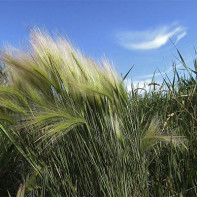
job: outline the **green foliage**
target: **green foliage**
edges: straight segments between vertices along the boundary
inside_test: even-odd
[[[197,169],[193,164],[197,162],[196,139],[196,82],[191,74],[188,79],[180,76],[175,68],[173,83],[165,78],[163,84],[164,89],[155,90],[140,94],[138,89],[127,92],[123,82],[130,71],[121,79],[106,60],[101,63],[97,63],[73,48],[71,44],[63,38],[52,39],[46,32],[42,32],[38,29],[34,29],[31,33],[31,37],[29,50],[25,52],[10,48],[1,52],[1,61],[6,71],[6,77],[1,84],[0,91],[0,151],[0,186],[2,195],[33,196],[156,196],[188,195],[193,196],[197,195],[196,186]],[[190,72],[182,57],[180,56],[186,70]]]

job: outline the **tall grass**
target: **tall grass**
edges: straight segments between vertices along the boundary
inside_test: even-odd
[[[125,77],[121,78],[106,60],[100,63],[84,56],[79,50],[75,50],[69,42],[62,37],[54,39],[45,32],[35,29],[31,33],[30,46],[28,51],[20,51],[12,48],[8,48],[1,52],[1,61],[4,66],[5,72],[0,89],[1,123],[0,144],[1,148],[0,159],[0,188],[3,195],[34,196],[153,196],[196,195],[196,167],[192,164],[196,162],[196,82],[191,74],[188,79],[181,77],[175,69],[174,82],[164,79],[163,85],[165,92],[160,91],[146,92],[142,95],[132,88],[132,92],[127,92],[124,82]],[[185,68],[190,72],[185,63]]]

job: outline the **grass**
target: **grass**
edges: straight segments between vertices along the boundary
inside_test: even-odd
[[[62,37],[53,39],[47,33],[34,28],[30,35],[30,48],[23,52],[10,47],[1,52],[1,61],[3,68],[1,75],[0,98],[0,190],[1,196],[103,196],[197,196],[197,168],[195,164],[197,161],[196,118],[196,70],[187,67],[179,51],[177,51],[188,75],[183,76],[174,68],[174,77],[172,81],[166,77],[157,91],[146,91],[142,95],[139,89],[133,89],[129,93],[124,84],[125,77],[120,77],[106,60],[100,64],[84,56],[79,50],[75,50],[69,42]]]

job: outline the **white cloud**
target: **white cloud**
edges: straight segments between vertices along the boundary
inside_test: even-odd
[[[186,37],[187,32],[185,30],[184,32],[178,35],[176,41],[177,44],[179,40],[181,40],[185,35]]]
[[[160,47],[166,44],[170,37],[171,39],[175,38],[176,39],[176,43],[179,41],[187,34],[186,29],[185,27],[179,26],[174,26],[174,24],[171,28],[171,26],[165,26],[159,27],[155,29],[142,31],[135,31],[119,32],[117,35],[117,37],[119,44],[125,48],[132,50],[146,50],[155,49]]]
[[[169,72],[167,71],[165,72],[157,72],[153,74],[150,74],[138,76],[136,78],[142,79],[147,78],[153,77],[154,74],[155,78],[157,76],[161,76],[161,75],[169,73],[170,71]]]
[[[158,77],[162,75],[169,74],[172,70],[173,72],[173,66],[168,67],[164,72],[156,72],[153,74],[142,75],[134,77],[137,79],[143,79],[152,78],[154,74],[155,78],[156,77]],[[183,65],[180,63],[175,65],[177,66],[176,67],[177,69],[181,67]]]
[[[134,81],[131,80],[131,77],[130,79],[126,79],[124,83],[125,83],[126,86],[128,91],[131,91],[132,89],[136,90],[134,89],[141,89],[143,94],[143,90],[150,91],[148,90],[153,90],[153,86],[149,86],[149,85],[152,81],[153,74],[147,74],[147,75],[136,76]],[[158,72],[154,73],[154,76],[157,77],[161,76],[162,75],[168,74],[173,71],[173,67],[171,66],[169,67],[163,72]],[[155,82],[161,85],[163,80],[161,79],[163,78],[157,78],[157,80]],[[177,69],[181,67],[183,65],[180,63],[176,65],[176,67]],[[140,80],[137,80],[138,79]]]
[[[153,91],[164,92],[165,90],[163,86],[162,85],[162,80],[160,79],[157,80],[155,86],[152,84],[151,85],[152,81],[152,78],[148,78],[143,80],[137,81],[138,80],[132,81],[131,79],[126,82],[125,81],[126,88],[127,86],[127,91],[130,92],[131,92],[132,90],[137,91],[139,92],[137,93],[144,94],[146,90],[146,92]]]
[[[131,81],[131,78],[129,81],[129,78],[126,82],[125,80],[125,84],[126,86],[128,91],[131,91],[132,89],[136,90],[134,89],[143,89],[147,91],[150,89],[150,85],[149,87],[148,84],[151,83],[152,79],[150,78],[147,79],[138,81],[137,80],[135,81]]]

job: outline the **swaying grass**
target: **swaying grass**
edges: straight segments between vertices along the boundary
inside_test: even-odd
[[[0,156],[0,189],[1,195],[34,196],[134,196],[151,196],[196,195],[196,181],[197,169],[193,165],[196,161],[196,139],[195,134],[196,126],[196,82],[192,76],[188,79],[181,77],[175,69],[174,83],[164,80],[165,91],[146,92],[143,96],[133,89],[131,93],[127,92],[123,81],[127,75],[123,78],[119,77],[106,60],[100,64],[86,57],[79,51],[74,49],[70,43],[61,36],[55,40],[45,32],[41,32],[38,28],[31,31],[29,51],[20,51],[12,48],[8,48],[1,52],[1,61],[4,65],[6,76],[2,81],[0,89],[0,118],[1,122],[0,145],[1,149]]]

